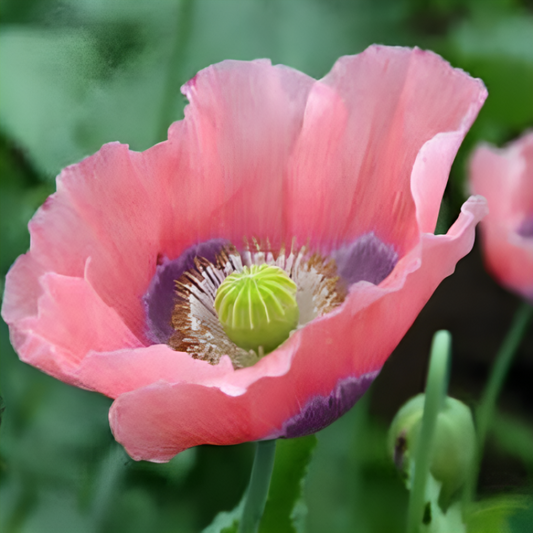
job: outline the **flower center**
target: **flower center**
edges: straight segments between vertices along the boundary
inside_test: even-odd
[[[372,233],[368,233],[325,254],[297,244],[295,239],[287,249],[283,244],[274,247],[267,241],[245,240],[240,248],[223,239],[213,239],[191,246],[175,259],[158,258],[156,273],[143,299],[147,316],[148,336],[155,343],[165,343],[175,350],[215,365],[226,355],[230,358],[235,369],[254,365],[266,353],[273,350],[287,340],[291,332],[328,313],[342,304],[351,285],[363,281],[378,285],[392,272],[398,260],[398,255],[393,246],[382,241]]]
[[[297,286],[284,270],[274,265],[263,264],[255,265],[244,266],[242,272],[236,272],[226,277],[217,290],[214,305],[220,321],[228,338],[238,346],[246,350],[253,350],[259,354],[265,354],[275,349],[289,337],[290,332],[298,327],[299,309],[296,299]]]
[[[288,250],[283,246],[273,251],[269,244],[254,241],[252,247],[246,242],[243,250],[239,251],[230,243],[219,247],[215,257],[210,260],[200,256],[191,257],[194,267],[184,271],[175,281],[176,292],[171,321],[173,332],[166,343],[175,350],[189,353],[193,357],[216,365],[224,355],[230,356],[235,369],[253,365],[264,355],[275,349],[287,339],[292,331],[329,312],[343,302],[346,295],[345,286],[339,282],[335,261],[329,257],[309,252],[307,248],[293,245]]]

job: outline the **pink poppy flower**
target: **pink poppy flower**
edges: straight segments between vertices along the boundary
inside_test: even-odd
[[[30,221],[31,249],[18,259],[8,274],[2,313],[10,328],[12,342],[21,359],[64,381],[114,397],[109,419],[114,435],[134,459],[165,461],[186,448],[204,443],[226,445],[251,440],[301,436],[321,429],[346,412],[362,395],[442,279],[453,272],[456,262],[472,249],[475,226],[487,210],[483,197],[471,197],[447,235],[433,235],[443,191],[456,151],[486,97],[485,86],[431,52],[374,45],[361,54],[340,58],[328,75],[319,82],[285,66],[273,66],[266,60],[248,62],[226,61],[203,70],[182,88],[189,101],[184,120],[170,126],[169,139],[140,154],[119,143],[106,144],[94,155],[64,170],[57,179],[57,190]],[[212,309],[216,288],[230,271],[265,262],[284,268],[298,286],[299,326],[278,348],[261,358],[234,345],[226,336]]]
[[[533,303],[533,131],[501,149],[486,145],[479,146],[474,153],[470,165],[470,187],[477,194],[483,195],[488,200],[489,214],[481,225],[482,249],[487,268],[498,282]]]

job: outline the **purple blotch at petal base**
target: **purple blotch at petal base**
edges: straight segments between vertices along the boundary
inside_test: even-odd
[[[518,235],[525,238],[533,238],[533,215],[529,217],[522,221],[517,231]]]
[[[172,312],[176,301],[175,282],[185,272],[194,268],[194,257],[203,257],[214,263],[217,255],[229,241],[221,239],[213,239],[192,246],[185,250],[178,258],[171,260],[164,258],[161,263],[157,265],[155,274],[146,293],[143,298],[147,321],[147,335],[150,341],[157,343],[167,343],[174,331],[171,324]]]
[[[336,250],[331,254],[336,263],[338,273],[344,280],[348,286],[361,281],[367,281],[377,285],[387,277],[393,270],[398,260],[398,255],[392,246],[387,244],[382,241],[372,232],[362,236],[350,243]]]
[[[340,380],[329,396],[317,396],[309,400],[298,414],[285,421],[281,429],[267,438],[294,438],[312,434],[326,427],[351,409],[363,395],[380,372],[375,371],[356,377],[348,377]]]

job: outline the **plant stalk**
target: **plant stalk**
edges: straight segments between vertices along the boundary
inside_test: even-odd
[[[447,331],[437,331],[433,339],[426,387],[424,409],[421,427],[415,450],[413,480],[410,495],[408,513],[408,533],[418,533],[422,523],[425,501],[426,484],[429,472],[434,433],[437,417],[443,406],[448,386],[450,358],[451,334]]]
[[[497,400],[502,388],[515,354],[527,329],[528,324],[533,316],[533,306],[524,301],[516,312],[508,332],[496,356],[488,382],[483,392],[479,406],[476,412],[477,432],[477,447],[475,460],[469,475],[464,495],[464,504],[468,505],[473,500],[488,428],[494,412]]]
[[[276,440],[272,440],[258,441],[249,485],[242,517],[239,526],[239,533],[256,533],[258,529],[265,507],[271,479],[274,463]]]

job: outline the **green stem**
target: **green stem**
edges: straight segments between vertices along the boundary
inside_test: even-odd
[[[170,56],[168,69],[164,86],[157,130],[157,142],[163,141],[167,139],[167,131],[169,126],[176,117],[174,117],[176,100],[179,96],[179,86],[181,81],[180,77],[183,75],[182,68],[188,43],[192,30],[193,0],[181,0],[181,5],[178,10],[178,20],[173,45]]]
[[[258,441],[249,485],[242,517],[239,526],[239,533],[256,533],[258,529],[261,518],[263,514],[268,494],[274,463],[276,440],[267,440],[265,441]]]
[[[430,363],[427,380],[424,408],[421,427],[415,450],[413,480],[410,495],[408,514],[408,533],[417,533],[422,522],[424,510],[426,483],[428,477],[435,425],[437,417],[443,405],[446,395],[448,383],[451,337],[449,331],[439,331],[434,335],[431,351]]]
[[[465,504],[469,504],[473,499],[481,462],[488,427],[493,415],[496,403],[514,356],[527,329],[528,324],[533,315],[533,306],[524,301],[516,312],[509,330],[498,352],[487,384],[481,398],[480,404],[477,410],[477,451],[475,461],[470,472],[465,492]]]

